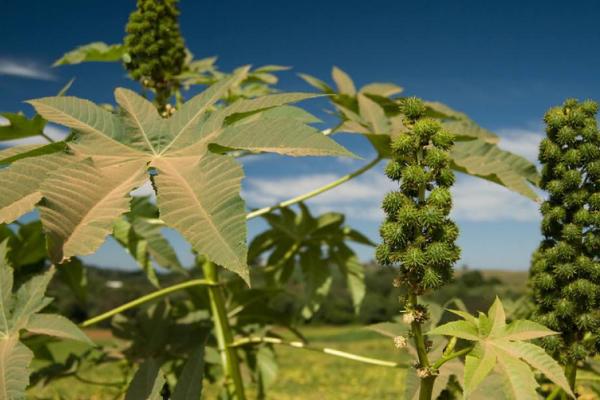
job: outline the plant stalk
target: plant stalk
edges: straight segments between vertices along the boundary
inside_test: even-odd
[[[570,361],[565,367],[565,375],[568,381],[570,388],[575,392],[576,379],[577,371],[577,365],[576,361]],[[563,398],[568,399],[569,397],[563,390],[562,393]]]
[[[374,365],[395,368],[406,368],[407,365],[394,362],[376,359],[325,347],[323,348],[309,345],[300,341],[285,341],[279,338],[273,337],[248,337],[239,339],[232,343],[230,347],[239,347],[245,345],[252,344],[265,343],[288,346],[289,347],[322,353],[342,358],[364,363]]]
[[[205,278],[214,284],[208,288],[211,311],[217,339],[219,351],[220,352],[228,391],[233,394],[235,400],[246,400],[244,386],[240,368],[240,364],[236,349],[231,346],[233,342],[233,334],[229,322],[225,305],[225,301],[222,287],[218,286],[218,273],[217,266],[213,263],[208,261],[203,264],[203,269]]]
[[[418,357],[420,367],[430,369],[430,363],[428,358],[425,340],[422,330],[421,322],[413,321],[411,325]],[[419,400],[431,400],[432,396],[434,383],[437,375],[432,375],[421,378],[420,383]],[[424,203],[426,199],[426,188],[422,185],[419,189],[418,197],[418,201],[420,205]],[[414,309],[418,304],[418,299],[416,293],[409,293],[409,302]],[[417,160],[420,165],[422,163],[423,155],[423,149],[420,149],[417,154]]]
[[[357,170],[338,179],[328,184],[307,193],[295,197],[272,206],[266,207],[250,212],[246,215],[246,219],[252,219],[280,208],[284,208],[309,199],[334,188],[366,172],[380,162],[382,158],[378,156],[370,162]]]
[[[203,279],[195,279],[171,286],[167,288],[161,289],[144,296],[138,298],[106,312],[97,316],[87,320],[80,324],[80,327],[84,328],[98,323],[120,313],[143,304],[154,300],[180,290],[196,286],[210,286],[215,284]]]

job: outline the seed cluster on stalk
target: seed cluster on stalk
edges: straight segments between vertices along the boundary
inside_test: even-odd
[[[539,322],[562,334],[544,338],[543,344],[556,358],[565,363],[581,360],[600,351],[600,134],[598,130],[596,116],[598,109],[597,103],[590,101],[580,102],[570,99],[561,106],[550,109],[545,116],[547,138],[540,145],[539,159],[543,167],[540,187],[548,192],[548,199],[540,206],[543,217],[541,228],[544,239],[532,258],[531,283],[535,307],[535,316]]]
[[[450,189],[456,179],[450,168],[450,158],[448,152],[453,144],[453,135],[444,130],[439,121],[425,117],[426,107],[420,99],[408,98],[403,101],[402,110],[407,131],[393,137],[391,142],[392,158],[385,170],[386,176],[399,183],[399,190],[388,193],[384,198],[382,206],[386,217],[380,228],[380,233],[383,242],[377,247],[376,258],[380,264],[398,266],[398,276],[394,282],[394,286],[407,288],[410,295],[419,295],[429,290],[436,289],[448,282],[452,276],[454,264],[460,256],[460,250],[455,244],[458,234],[457,225],[448,218],[452,205]],[[426,310],[416,309],[406,309],[415,320],[427,318]]]
[[[154,90],[156,94],[155,101],[162,111],[169,98],[178,84],[173,78],[183,71],[186,55],[184,41],[181,35],[178,20],[179,12],[177,8],[177,0],[137,0],[137,10],[131,13],[126,28],[127,35],[124,40],[130,59],[125,65],[132,78],[141,82],[144,87]]]

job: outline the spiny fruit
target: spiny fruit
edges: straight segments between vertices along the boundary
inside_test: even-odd
[[[377,248],[376,255],[378,262],[383,265],[394,265],[398,267],[399,275],[394,281],[394,286],[407,288],[409,295],[420,295],[428,290],[437,289],[449,281],[452,276],[454,264],[460,256],[460,250],[455,243],[458,235],[458,227],[448,217],[452,204],[450,188],[454,182],[454,173],[449,169],[450,161],[448,152],[453,144],[453,136],[442,128],[438,121],[425,117],[425,107],[421,99],[409,98],[404,101],[402,108],[404,123],[408,130],[393,138],[391,144],[393,156],[385,170],[386,176],[399,183],[399,190],[388,193],[384,198],[382,206],[386,217],[379,230],[383,241]],[[419,305],[406,303],[407,313],[418,310],[412,310]]]
[[[543,343],[548,351],[565,364],[572,363],[597,353],[600,349],[600,134],[598,130],[596,116],[598,109],[597,103],[590,101],[579,102],[570,98],[562,106],[550,109],[545,116],[547,137],[540,144],[539,159],[543,166],[541,185],[549,194],[548,199],[540,206],[543,217],[541,228],[544,239],[532,258],[531,282],[537,321],[562,334],[545,338]]]
[[[155,91],[155,102],[162,113],[168,100],[178,86],[178,82],[174,78],[183,71],[186,55],[184,41],[179,30],[177,0],[138,0],[136,10],[131,13],[126,29],[127,34],[124,40],[130,59],[126,63],[126,67],[132,78],[141,82],[143,86]]]

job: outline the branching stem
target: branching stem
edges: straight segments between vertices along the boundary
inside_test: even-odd
[[[307,193],[295,197],[272,206],[263,208],[250,212],[246,216],[247,219],[252,219],[280,208],[284,208],[309,199],[334,188],[364,173],[372,168],[380,162],[382,158],[378,156],[370,162],[357,170],[338,179],[328,184]]]
[[[282,345],[294,348],[317,352],[368,364],[394,368],[406,368],[407,365],[394,362],[376,359],[334,349],[323,347],[312,346],[300,341],[285,341],[279,338],[273,337],[249,337],[239,339],[233,342],[231,346],[234,347],[238,347],[250,344],[268,343],[271,344]]]
[[[215,286],[215,283],[202,279],[195,279],[171,286],[167,288],[161,289],[144,296],[138,298],[106,312],[97,316],[87,320],[80,324],[80,327],[85,328],[110,318],[115,315],[162,297],[177,291],[196,286]]]

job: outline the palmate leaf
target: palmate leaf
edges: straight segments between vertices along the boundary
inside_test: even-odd
[[[114,92],[122,112],[113,114],[88,101],[72,97],[52,97],[29,101],[41,116],[49,120],[74,129],[77,133],[75,139],[67,143],[68,152],[57,153],[58,162],[51,169],[43,166],[51,156],[44,155],[18,160],[0,172],[0,181],[16,187],[8,193],[0,195],[0,221],[10,221],[28,211],[40,200],[41,217],[48,239],[50,255],[55,262],[63,262],[74,256],[94,252],[112,230],[113,222],[129,210],[130,192],[152,178],[157,195],[160,218],[169,226],[178,230],[197,252],[237,273],[247,281],[245,206],[239,195],[242,169],[232,158],[222,153],[227,149],[269,152],[297,156],[316,155],[353,156],[350,152],[312,128],[285,113],[272,113],[277,107],[314,96],[303,94],[277,94],[217,108],[217,102],[247,74],[248,68],[242,68],[235,74],[215,84],[186,103],[169,119],[162,119],[148,101],[127,89],[118,89]],[[26,185],[14,183],[16,176],[28,176],[31,182]]]
[[[499,137],[478,125],[466,115],[438,102],[425,102],[428,116],[439,119],[446,130],[453,133],[457,141],[451,153],[452,166],[454,170],[494,182],[534,200],[539,199],[531,186],[538,184],[539,178],[535,165],[520,156],[501,149],[497,146]],[[390,158],[390,141],[393,136],[406,131],[401,110],[402,98],[391,97],[403,90],[392,84],[376,84],[374,91],[371,85],[367,85],[359,90],[357,95],[353,89],[354,85],[348,75],[335,68],[333,75],[338,87],[337,92],[323,82],[307,75],[300,75],[305,81],[322,92],[328,94],[341,120],[336,131],[362,134],[369,140],[376,151],[381,157]]]
[[[280,284],[285,284],[292,274],[296,265],[300,265],[305,282],[306,305],[303,309],[303,316],[308,319],[317,311],[331,289],[332,279],[331,267],[337,267],[344,279],[350,293],[355,311],[358,313],[365,294],[364,267],[354,252],[346,243],[351,242],[372,246],[372,242],[362,234],[344,225],[344,215],[337,213],[325,213],[319,216],[313,216],[306,205],[299,203],[300,214],[288,208],[282,209],[277,213],[271,213],[264,215],[271,228],[255,237],[251,243],[248,254],[251,263],[259,263],[259,257],[266,254],[266,265],[273,274],[273,278]]]
[[[52,301],[44,295],[48,284],[54,273],[54,269],[34,277],[20,286],[17,291],[13,294],[13,271],[7,260],[7,241],[0,244],[0,398],[8,400],[21,399],[25,397],[25,390],[29,382],[30,372],[28,368],[34,354],[20,340],[21,331],[25,330],[33,334],[46,335],[80,341],[91,344],[91,342],[84,333],[80,331],[78,327],[67,319],[58,315],[38,313]]]
[[[451,336],[475,342],[475,347],[466,357],[464,380],[464,394],[467,399],[495,368],[503,375],[505,391],[510,397],[519,400],[538,399],[536,390],[538,386],[532,369],[536,369],[570,395],[574,396],[560,365],[540,347],[523,341],[556,334],[557,333],[533,322],[524,320],[517,320],[507,324],[504,309],[498,297],[486,314],[481,313],[477,319],[467,314],[465,320],[451,322],[434,328],[427,334]],[[454,311],[458,316],[463,313]]]

